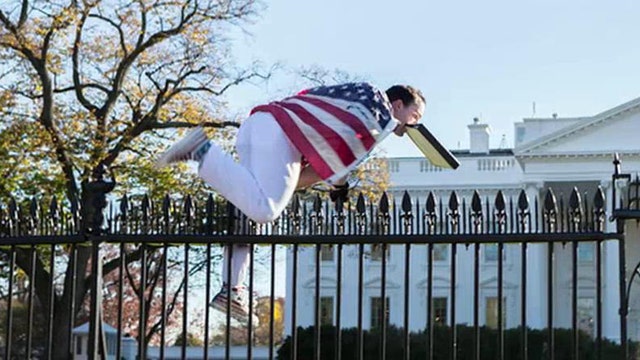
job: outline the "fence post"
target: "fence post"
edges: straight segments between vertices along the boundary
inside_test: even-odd
[[[94,169],[92,182],[83,183],[82,190],[82,225],[81,230],[86,239],[91,242],[92,250],[92,255],[91,259],[93,280],[91,284],[91,298],[89,328],[88,350],[89,358],[94,359],[106,359],[106,341],[102,321],[102,260],[100,257],[100,235],[104,232],[103,228],[104,218],[103,212],[107,205],[106,195],[114,189],[115,185],[115,180],[113,177],[109,182],[103,178],[107,168],[102,164],[100,164]]]
[[[617,187],[628,187],[631,180],[631,174],[627,173],[621,173],[621,163],[618,153],[615,153],[613,162],[614,166],[614,172],[611,185],[613,193],[612,200],[612,205],[610,221],[615,221],[616,225],[616,233],[620,236],[619,243],[619,281],[620,303],[619,313],[620,319],[620,340],[624,359],[628,359],[629,355],[628,331],[627,320],[628,322],[629,303],[630,287],[633,280],[633,276],[627,281],[626,275],[625,228],[626,220],[630,218],[640,218],[640,214],[630,214],[631,206],[631,199],[624,199],[622,194],[618,196],[616,193]]]

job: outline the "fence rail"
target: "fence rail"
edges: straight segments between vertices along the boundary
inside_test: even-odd
[[[161,201],[151,201],[147,195],[134,205],[126,195],[107,208],[106,228],[99,235],[106,239],[120,235],[140,236],[147,235],[200,235],[204,236],[257,235],[307,236],[312,235],[435,235],[530,234],[603,232],[605,221],[605,195],[599,188],[590,204],[575,187],[566,204],[562,198],[558,201],[552,189],[548,189],[541,204],[535,199],[531,202],[523,189],[516,199],[508,198],[500,190],[493,199],[483,199],[476,190],[470,200],[461,199],[454,190],[447,199],[439,199],[431,192],[422,204],[413,200],[406,191],[399,203],[391,201],[385,192],[377,203],[367,202],[361,193],[353,203],[335,204],[322,200],[319,196],[310,202],[302,202],[298,196],[279,219],[266,225],[244,220],[225,203],[218,201],[211,195],[204,202],[197,202],[190,196],[173,198],[167,195]],[[55,197],[46,203],[34,199],[19,205],[13,198],[6,204],[0,204],[0,237],[8,238],[4,243],[8,244],[41,238],[41,242],[54,241],[56,236],[72,237],[71,242],[86,240],[80,231],[82,219],[76,206],[62,207]]]

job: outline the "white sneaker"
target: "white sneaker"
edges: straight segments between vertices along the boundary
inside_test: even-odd
[[[236,320],[243,323],[247,323],[249,319],[249,295],[247,289],[241,286],[231,287],[231,302],[230,307],[231,317]],[[220,291],[214,297],[210,303],[210,306],[215,309],[226,314],[227,310],[227,303],[229,296],[226,285],[223,285]],[[256,327],[259,325],[259,320],[255,313],[255,303],[253,308],[254,312],[252,319],[253,326]]]
[[[210,146],[208,138],[201,127],[197,127],[186,135],[186,136],[174,144],[159,157],[155,164],[157,168],[161,168],[173,163],[182,161],[193,160],[199,161],[204,155]]]

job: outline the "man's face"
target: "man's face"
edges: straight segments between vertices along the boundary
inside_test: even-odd
[[[394,129],[394,133],[399,136],[403,136],[406,131],[406,125],[413,125],[417,123],[422,118],[424,111],[425,106],[423,102],[419,100],[407,106],[405,106],[401,100],[397,100],[392,103],[393,117],[401,123]]]

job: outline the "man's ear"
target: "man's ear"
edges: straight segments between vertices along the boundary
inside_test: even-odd
[[[394,110],[397,110],[395,111],[402,109],[402,108],[404,105],[401,99],[397,99],[391,103]]]

